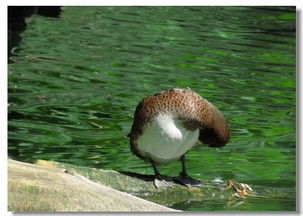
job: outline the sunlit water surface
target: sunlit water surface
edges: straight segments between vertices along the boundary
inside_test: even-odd
[[[28,19],[27,30],[23,32],[21,44],[15,51],[14,63],[9,66],[9,156],[26,162],[41,159],[59,161],[84,166],[142,173],[153,174],[151,166],[132,155],[129,148],[129,139],[125,136],[129,133],[135,108],[138,102],[144,97],[172,87],[190,87],[218,107],[228,120],[231,132],[231,140],[224,148],[216,149],[199,144],[187,154],[188,171],[192,177],[209,180],[218,179],[226,180],[230,179],[251,184],[295,190],[296,178],[296,149],[295,120],[296,116],[295,19],[295,7],[289,7],[127,7],[65,7],[59,19],[36,16]],[[244,204],[231,208],[222,200],[201,201],[175,204],[174,208],[192,211],[226,211],[230,210],[279,211],[295,210],[295,196],[277,200],[247,199]],[[180,162],[159,167],[160,171],[168,175],[177,175],[181,168]]]

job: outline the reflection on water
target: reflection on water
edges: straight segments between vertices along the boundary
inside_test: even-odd
[[[14,58],[15,63],[9,66],[9,155],[20,160],[29,161],[37,159],[53,160],[100,168],[153,174],[150,165],[138,159],[130,153],[127,135],[130,130],[133,113],[138,102],[145,96],[173,87],[190,87],[218,107],[224,114],[229,123],[231,131],[231,142],[223,149],[212,149],[200,144],[188,153],[188,171],[193,177],[205,179],[219,178],[254,183],[270,182],[281,187],[295,188],[295,76],[295,7],[65,7],[59,19],[36,16],[29,21],[27,30],[22,34],[22,40]],[[208,206],[192,204],[188,205],[179,204],[177,208],[191,210],[224,210],[219,201]],[[277,200],[270,205],[268,210],[295,210],[295,197],[285,198],[288,208]],[[160,167],[161,172],[170,175],[177,175],[181,165],[177,162]]]

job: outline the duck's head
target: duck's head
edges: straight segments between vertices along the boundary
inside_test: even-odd
[[[211,113],[212,121],[211,119],[211,124],[206,126],[200,130],[199,140],[210,147],[221,147],[228,143],[229,141],[229,129],[226,121],[222,114],[217,108],[213,107],[212,108]]]

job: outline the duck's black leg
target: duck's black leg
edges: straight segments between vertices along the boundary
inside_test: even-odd
[[[182,155],[180,159],[181,159],[182,167],[182,172],[178,174],[180,175],[176,177],[174,177],[174,180],[181,184],[182,184],[188,187],[200,187],[202,185],[200,180],[191,178],[192,177],[188,176],[186,169],[185,155],[186,154]]]
[[[156,167],[155,163],[151,160],[150,161],[153,167],[155,175],[154,184],[154,185],[156,188],[169,187],[171,188],[173,184],[173,180],[172,177],[167,176],[160,174],[157,168]]]

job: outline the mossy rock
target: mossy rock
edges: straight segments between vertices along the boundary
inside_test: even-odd
[[[111,170],[105,170],[93,168],[82,167],[69,164],[50,161],[37,160],[35,164],[51,167],[63,168],[69,170],[69,172],[74,172],[84,176],[95,182],[120,191],[126,192],[135,196],[154,202],[167,206],[170,206],[176,203],[194,200],[198,200],[202,197],[206,199],[212,199],[224,196],[228,197],[232,195],[233,190],[225,191],[226,186],[225,182],[218,182],[202,181],[203,186],[199,188],[196,187],[190,188],[175,183],[172,188],[164,188],[156,189],[152,182],[155,176],[128,172],[119,172]]]
[[[136,173],[122,172],[77,166],[69,164],[50,161],[38,160],[34,164],[30,164],[9,160],[9,210],[12,211],[173,211],[169,207],[184,203],[212,200],[216,201],[221,200],[227,205],[239,202],[247,197],[252,197],[265,199],[291,196],[295,196],[295,192],[282,190],[275,188],[253,185],[249,185],[254,191],[249,191],[242,196],[235,196],[235,188],[227,187],[227,182],[221,181],[202,181],[202,187],[198,188],[189,188],[175,183],[172,188],[168,188],[156,189],[153,184],[154,175],[145,175]]]

